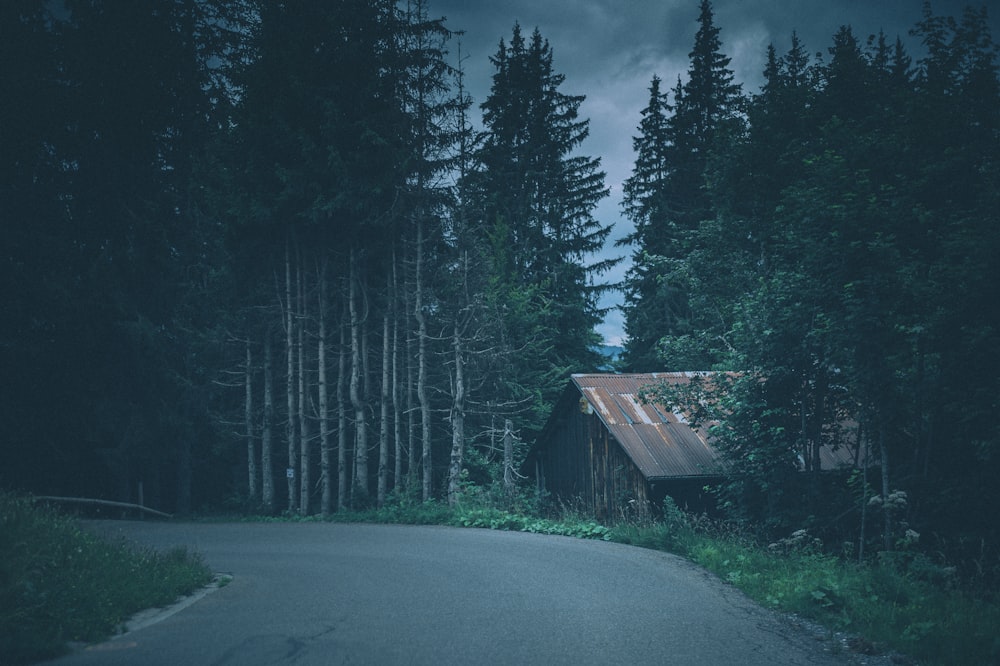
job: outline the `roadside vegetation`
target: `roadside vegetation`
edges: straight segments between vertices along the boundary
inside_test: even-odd
[[[823,544],[803,529],[770,544],[749,527],[687,514],[668,501],[657,519],[628,519],[611,526],[602,525],[575,508],[563,505],[541,517],[528,503],[514,502],[509,510],[494,498],[480,496],[451,507],[443,503],[395,497],[382,508],[334,513],[328,516],[249,518],[253,520],[275,520],[433,524],[517,531],[613,541],[677,554],[711,571],[765,607],[821,625],[842,649],[864,654],[895,653],[925,666],[1000,664],[1000,606],[996,592],[976,585],[976,581],[960,580],[953,569],[935,562],[923,554],[906,550],[877,553],[863,563],[824,550]]]
[[[57,656],[67,651],[71,642],[97,642],[118,632],[127,618],[140,610],[166,605],[208,583],[213,576],[199,556],[182,549],[161,552],[137,548],[125,542],[109,542],[81,528],[76,520],[20,495],[0,493],[0,664],[23,664]]]
[[[576,508],[564,504],[543,512],[535,501],[484,494],[469,491],[455,506],[397,495],[380,508],[322,515],[242,516],[247,521],[315,521],[445,525],[515,531],[604,540],[674,553],[706,568],[765,607],[822,625],[843,649],[869,654],[890,652],[909,656],[922,665],[1000,664],[1000,608],[995,590],[960,578],[953,569],[931,560],[927,555],[905,549],[874,554],[863,563],[830,552],[804,529],[769,543],[748,527],[685,513],[668,500],[657,519],[629,517],[611,526],[603,525]],[[103,540],[81,528],[74,519],[18,495],[0,494],[0,663],[26,663],[58,655],[72,642],[94,642],[118,632],[126,618],[142,609],[164,605],[208,582],[212,575],[198,556],[182,549],[161,553]]]
[[[850,650],[867,654],[896,651],[926,665],[1000,664],[1000,609],[996,592],[976,587],[972,581],[959,581],[953,568],[936,563],[924,554],[904,550],[879,552],[863,563],[824,551],[822,543],[802,530],[769,544],[730,523],[689,516],[668,501],[662,520],[619,525],[608,531],[610,540],[677,553],[708,569],[766,607],[817,622],[831,632],[845,632]]]

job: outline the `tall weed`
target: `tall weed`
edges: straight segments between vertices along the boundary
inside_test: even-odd
[[[1000,608],[985,597],[972,594],[958,585],[953,573],[912,552],[883,553],[878,559],[863,565],[825,552],[821,543],[803,529],[766,546],[753,526],[686,514],[668,498],[657,520],[644,516],[606,527],[596,522],[575,502],[552,504],[545,516],[511,510],[505,499],[485,492],[464,492],[457,507],[399,496],[378,510],[334,514],[331,520],[451,525],[594,538],[671,552],[687,558],[713,572],[766,607],[814,620],[831,629],[863,638],[862,643],[919,657],[922,665],[1000,664]]]
[[[812,619],[833,630],[845,631],[881,648],[915,656],[927,665],[1000,664],[1000,609],[997,604],[960,587],[951,572],[914,553],[884,553],[875,561],[863,565],[823,552],[821,544],[803,530],[766,547],[738,529],[719,524],[671,519],[668,507],[664,524],[644,527],[615,527],[610,531],[613,540],[677,552],[714,573],[766,607]]]
[[[181,549],[163,553],[135,548],[123,542],[110,543],[82,529],[76,521],[48,508],[37,506],[27,497],[0,493],[0,663],[24,663],[58,655],[73,641],[91,642],[105,638],[119,629],[125,619],[139,610],[167,604],[210,581],[212,574],[199,557]]]

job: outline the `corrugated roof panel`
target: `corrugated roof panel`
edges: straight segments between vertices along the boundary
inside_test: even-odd
[[[633,394],[621,394],[622,401],[627,401],[630,408],[636,415],[635,421],[646,424],[652,424],[661,421],[655,412],[651,405],[644,405],[639,402],[637,395]]]
[[[674,373],[573,375],[572,380],[594,408],[595,412],[646,478],[653,479],[718,474],[721,457],[711,444],[705,430],[692,428],[683,414],[660,405],[642,404],[638,393],[663,381],[676,385],[686,384],[695,376],[705,376],[711,373],[676,372]],[[853,463],[850,453],[845,447],[833,452],[826,446],[821,451],[821,464],[824,469],[832,469]]]
[[[628,399],[626,395],[619,393],[611,393],[610,398],[625,420],[625,422],[630,424],[643,422],[646,418],[644,414]]]
[[[672,421],[670,417],[668,416],[669,412],[663,410],[655,404],[651,404],[647,406],[652,412],[656,414],[658,422],[665,423],[676,422],[676,418]]]
[[[590,401],[598,416],[644,475],[649,479],[705,475],[718,471],[718,455],[705,439],[704,434],[684,424],[677,415],[660,406],[644,404],[639,399],[640,391],[661,381],[686,384],[694,373],[656,373],[621,375],[574,375],[573,380],[586,398]]]
[[[850,467],[854,465],[854,456],[847,448],[842,446],[833,451],[830,447],[825,446],[820,449],[821,467],[824,469],[834,469],[842,467]]]
[[[611,412],[608,407],[610,396],[607,391],[601,390],[596,387],[589,387],[585,388],[581,387],[583,393],[590,401],[596,412],[600,415],[602,420],[609,426],[616,425],[621,421],[618,415]]]

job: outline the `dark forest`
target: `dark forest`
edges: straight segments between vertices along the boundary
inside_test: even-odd
[[[628,339],[617,369],[625,371],[727,370],[728,382],[660,396],[708,419],[732,473],[716,492],[722,512],[781,534],[804,526],[837,537],[867,519],[875,549],[919,535],[921,547],[980,562],[997,548],[1000,364],[1000,83],[985,8],[941,17],[928,4],[908,35],[857,35],[846,25],[826,43],[768,52],[763,88],[747,92],[735,79],[708,1],[702,1],[687,77],[673,85],[655,76],[634,137],[635,164],[620,206],[635,230],[619,248],[634,262],[622,285],[603,278],[615,259],[595,260],[612,230],[593,213],[608,192],[599,157],[587,155],[588,122],[544,35],[516,24],[498,41],[488,98],[472,101],[465,86],[459,36],[419,0],[278,3],[248,0],[14,1],[0,5],[0,220],[2,488],[36,493],[137,501],[174,513],[225,511],[314,514],[383,505],[401,498],[455,501],[467,488],[496,485],[533,443],[568,375],[602,367],[599,296],[620,289]],[[852,447],[859,465],[847,475],[804,482],[796,467],[822,445]],[[502,439],[512,433],[518,442],[514,460],[504,460]]]

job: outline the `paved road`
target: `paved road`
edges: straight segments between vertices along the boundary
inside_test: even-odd
[[[231,583],[162,620],[52,662],[59,665],[231,666],[363,664],[654,664],[714,666],[843,665],[845,657],[827,654],[830,645],[806,636],[693,565],[672,555],[617,544],[520,533],[438,527],[317,524],[197,524],[136,522],[94,525],[155,547],[187,545],[201,552],[215,570],[233,575]]]

